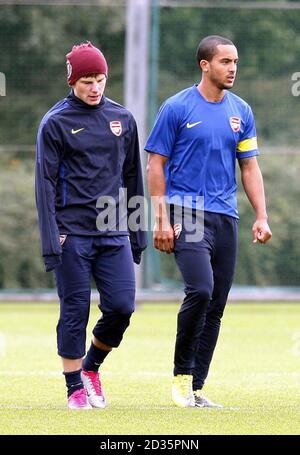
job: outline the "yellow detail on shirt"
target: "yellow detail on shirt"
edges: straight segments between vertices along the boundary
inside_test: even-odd
[[[253,138],[242,140],[244,141],[240,141],[237,146],[237,151],[240,152],[246,152],[250,151],[255,150],[258,148],[257,141],[257,137],[251,137]]]

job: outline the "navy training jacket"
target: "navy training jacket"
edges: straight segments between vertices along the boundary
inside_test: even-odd
[[[36,179],[36,198],[42,249],[47,271],[51,270],[60,263],[62,250],[59,240],[59,234],[82,235],[129,235],[134,261],[139,264],[142,252],[147,246],[146,232],[142,230],[127,230],[127,219],[125,223],[117,216],[114,230],[99,231],[96,222],[98,216],[105,207],[96,207],[99,196],[112,197],[115,201],[118,214],[120,189],[126,188],[128,201],[133,196],[144,196],[143,183],[136,123],[131,113],[119,104],[103,96],[98,106],[90,106],[79,99],[71,92],[68,97],[58,103],[47,112],[40,124],[37,140]],[[135,208],[125,210],[127,218]]]

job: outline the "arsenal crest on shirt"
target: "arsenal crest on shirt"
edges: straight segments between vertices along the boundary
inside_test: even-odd
[[[110,128],[113,134],[117,136],[120,136],[122,132],[122,125],[120,121],[111,121],[110,124]]]
[[[241,119],[237,117],[230,117],[230,124],[232,129],[235,133],[239,131],[240,129]]]

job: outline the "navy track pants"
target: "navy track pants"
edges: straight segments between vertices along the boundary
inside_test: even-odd
[[[175,243],[175,259],[182,275],[185,286],[185,296],[178,315],[174,362],[174,375],[181,374],[193,374],[193,390],[201,389],[207,376],[219,334],[220,326],[229,291],[233,280],[237,251],[237,237],[238,219],[218,213],[204,212],[204,228],[202,240],[195,242],[187,242],[186,231],[183,223],[181,234]]]
[[[93,277],[100,296],[100,302],[99,307],[103,315],[98,321],[93,330],[94,336],[102,342],[112,347],[117,347],[121,342],[124,332],[129,325],[130,317],[134,310],[135,292],[135,281],[134,268],[130,243],[127,236],[102,237],[82,236],[76,236],[68,235],[63,245],[62,264],[54,270],[60,303],[60,316],[57,327],[57,336],[58,354],[64,358],[77,359],[84,356],[86,345],[86,329],[89,317],[90,307],[91,281]]]

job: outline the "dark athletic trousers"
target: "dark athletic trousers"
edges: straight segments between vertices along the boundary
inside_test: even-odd
[[[99,307],[103,315],[98,321],[93,330],[94,336],[102,342],[112,347],[117,347],[120,343],[124,333],[129,324],[131,315],[134,310],[135,290],[135,281],[134,268],[129,238],[125,236],[104,237],[98,236],[76,236],[68,235],[62,247],[62,264],[54,270],[60,303],[60,316],[57,327],[57,336],[58,354],[64,358],[77,359],[84,356],[86,347],[86,329],[89,317],[90,306],[91,281],[93,277],[100,295],[100,302]]]
[[[237,250],[237,236],[238,220],[233,217],[210,212],[200,212],[193,211],[192,216],[193,224],[198,216],[198,221],[204,218],[202,240],[194,242],[187,241],[187,229],[183,220],[181,233],[175,244],[175,259],[182,275],[185,286],[185,297],[178,314],[174,362],[174,375],[181,374],[193,374],[193,390],[202,389],[206,379],[219,333],[221,320],[233,280]],[[171,213],[171,222],[177,221]]]

